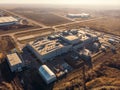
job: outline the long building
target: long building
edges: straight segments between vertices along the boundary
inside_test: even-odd
[[[86,18],[90,17],[90,14],[84,13],[80,13],[82,14],[67,14],[67,17],[72,18]]]
[[[46,83],[46,84],[50,84],[52,82],[56,80],[56,76],[46,65],[42,65],[41,67],[40,65],[39,72],[39,73],[43,79]]]
[[[33,52],[36,57],[43,63],[50,59],[51,58],[55,57],[64,53],[68,52],[72,46],[67,43],[63,41],[59,42],[59,40],[55,40],[43,39],[45,40],[35,41],[31,42],[27,45],[28,47],[31,51],[32,52]]]
[[[7,26],[16,24],[18,21],[17,19],[11,16],[2,16],[4,17],[0,17],[0,26]]]
[[[22,61],[18,55],[16,54],[18,53],[11,53],[13,54],[8,54],[7,57],[7,61],[12,72],[18,71],[22,69],[23,65]]]

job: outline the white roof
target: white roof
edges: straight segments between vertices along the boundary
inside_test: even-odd
[[[52,80],[51,79],[56,77],[54,73],[45,65],[42,65],[39,69],[40,74],[41,73],[45,80],[50,81],[48,80]]]
[[[74,35],[68,35],[70,36],[66,36],[65,39],[72,41],[78,39],[78,37]]]
[[[0,17],[0,23],[4,23],[13,22],[19,21],[17,19],[11,16],[7,16],[3,17]]]
[[[86,13],[83,13],[79,14],[67,14],[70,16],[86,16],[90,15]]]
[[[11,53],[13,54],[8,54],[7,57],[10,65],[12,66],[22,63],[21,59],[19,57],[16,53]]]

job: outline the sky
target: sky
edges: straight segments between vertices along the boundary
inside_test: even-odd
[[[72,4],[78,4],[93,5],[120,5],[120,0],[0,0],[0,4],[4,4],[2,3],[7,4],[5,3],[10,4],[16,4],[14,3],[19,4],[69,4],[67,5]]]

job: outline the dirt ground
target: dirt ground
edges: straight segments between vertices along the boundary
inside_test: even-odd
[[[84,22],[77,23],[73,24],[71,24],[64,26],[59,26],[56,28],[63,29],[71,29],[83,27],[90,27],[92,29],[108,33],[116,35],[120,35],[120,10],[107,10],[105,11],[97,11],[95,12],[94,10],[93,14],[96,14],[97,18],[102,17],[103,17],[103,18],[95,20]]]
[[[41,12],[43,13],[37,12],[32,13],[34,12],[29,13],[31,12],[28,13],[26,12],[15,12],[22,15],[26,17],[34,20],[38,22],[48,26],[52,26],[66,23],[71,22],[70,20],[60,17],[51,13],[43,12],[45,13]]]
[[[0,51],[4,53],[4,52],[7,53],[11,50],[15,48],[15,44],[13,40],[10,36],[2,36],[4,37],[0,37],[0,49],[1,47]]]
[[[83,77],[84,73],[83,72],[83,68],[76,69],[76,70],[68,74],[67,77],[55,84],[53,89],[55,90],[62,89],[68,89],[72,90],[77,89],[83,90],[84,85],[83,82],[85,81],[85,83],[87,90],[102,90],[104,89],[111,90],[109,89],[118,90],[120,89],[120,76],[119,78],[120,72],[120,55],[119,57],[120,53],[120,47],[118,47],[119,49],[117,50],[117,54],[113,54],[109,49],[106,54],[105,52],[104,54],[101,59],[101,57],[100,57],[95,60],[94,60],[93,64],[93,68],[91,69],[89,69],[86,65],[84,70],[85,72],[85,79]]]

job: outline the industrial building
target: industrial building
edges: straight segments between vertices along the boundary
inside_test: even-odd
[[[46,65],[42,65],[41,67],[40,65],[39,72],[39,73],[46,83],[49,84],[52,82],[56,80],[56,76]]]
[[[36,41],[30,42],[27,46],[31,51],[32,52],[33,52],[36,57],[43,63],[50,59],[51,58],[53,58],[64,53],[68,52],[72,46],[63,41],[57,40],[50,40],[46,38],[46,39]]]
[[[72,18],[86,18],[90,17],[90,14],[84,13],[80,13],[82,14],[67,14],[67,17]]]
[[[17,54],[18,53],[11,53],[13,54],[8,54],[7,57],[7,61],[12,72],[19,71],[21,71],[23,66],[22,60],[20,58]]]
[[[47,60],[51,60],[51,58],[53,58],[64,53],[66,53],[71,50],[73,49],[77,49],[89,44],[89,43],[93,42],[99,38],[95,35],[84,32],[85,33],[77,32],[80,30],[76,31],[78,30],[68,30],[70,31],[65,31],[58,34],[46,37],[42,38],[44,39],[40,39],[30,42],[30,44],[29,42],[27,46],[34,55],[43,63],[47,61]]]
[[[17,19],[11,16],[2,16],[4,17],[0,17],[0,27],[5,26],[13,25],[17,23],[19,21]]]

